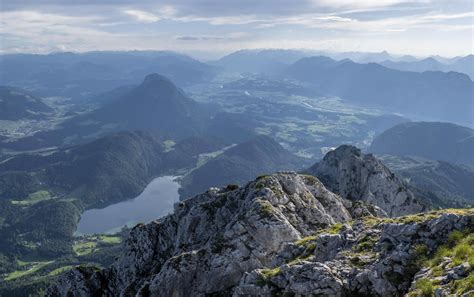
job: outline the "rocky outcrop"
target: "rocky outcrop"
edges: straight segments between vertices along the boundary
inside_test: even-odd
[[[282,294],[337,296],[399,296],[409,291],[415,274],[422,267],[417,261],[422,251],[427,255],[437,250],[454,230],[471,229],[474,210],[445,213],[430,213],[392,219],[373,216],[384,213],[376,207],[370,207],[362,202],[352,203],[329,191],[314,177],[288,172],[260,177],[241,188],[231,186],[221,189],[213,188],[205,193],[176,204],[174,213],[149,224],[136,225],[125,242],[123,255],[109,268],[102,270],[84,267],[69,271],[47,290],[47,296],[203,296],[207,295],[226,296],[270,296]]]
[[[239,285],[233,291],[235,296],[245,295],[250,296],[284,296],[288,294],[299,296],[319,295],[324,296],[401,296],[405,294],[412,296],[434,296],[435,291],[443,296],[454,296],[453,293],[465,294],[469,287],[456,291],[456,285],[421,289],[416,285],[419,280],[425,278],[431,283],[442,284],[450,280],[466,281],[473,276],[473,269],[467,261],[454,267],[439,279],[427,273],[429,269],[423,268],[426,259],[448,240],[449,235],[460,230],[471,234],[474,230],[471,222],[474,217],[474,209],[461,213],[454,213],[419,215],[412,217],[403,217],[396,219],[362,220],[343,225],[337,233],[329,229],[316,236],[295,243],[295,246],[304,246],[303,249],[295,247],[301,251],[286,259],[285,264],[268,269],[258,269],[244,274]]]
[[[131,232],[124,246],[125,253],[110,269],[95,271],[90,268],[75,269],[62,277],[57,283],[48,290],[49,296],[88,296],[97,292],[104,296],[128,295],[177,296],[201,295],[222,292],[230,292],[239,284],[244,273],[256,269],[274,265],[282,258],[279,254],[289,244],[335,224],[349,222],[352,218],[351,211],[356,215],[374,213],[377,209],[361,204],[354,204],[327,190],[320,181],[311,176],[298,175],[292,171],[269,176],[263,176],[241,188],[230,187],[221,189],[212,188],[205,193],[176,204],[174,213],[164,218],[146,225],[138,225]]]
[[[358,148],[347,145],[342,145],[335,150],[326,154],[322,161],[316,164],[307,170],[309,174],[311,174],[319,178],[327,188],[347,199],[352,200],[361,200],[379,207],[385,211],[390,217],[422,212],[425,208],[414,196],[404,183],[397,178],[385,165],[370,154],[363,154]]]

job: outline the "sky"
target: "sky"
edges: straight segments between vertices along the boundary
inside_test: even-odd
[[[272,48],[325,50],[341,52],[352,51],[375,52],[386,51],[397,54],[454,56],[472,54],[474,50],[474,1],[467,0],[242,0],[63,0],[0,0],[0,51],[4,53],[44,53],[62,51],[81,52],[99,50],[172,50],[203,58],[213,58],[241,49]]]

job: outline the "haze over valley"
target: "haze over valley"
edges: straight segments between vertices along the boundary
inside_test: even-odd
[[[67,5],[53,0],[42,6],[32,1],[6,1],[0,12],[4,19],[0,31],[0,271],[0,296],[278,296],[282,295],[363,296],[467,296],[473,295],[474,145],[474,56],[465,39],[472,41],[472,7],[460,0],[448,5],[441,1],[298,1],[284,10],[285,2],[257,1],[252,9],[238,2],[194,4],[187,0],[154,5],[144,0],[133,4],[79,1]],[[37,32],[34,23],[52,28]]]

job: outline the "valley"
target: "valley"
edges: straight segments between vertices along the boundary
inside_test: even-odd
[[[124,271],[135,264],[122,253],[127,250],[140,250],[158,238],[170,246],[170,250],[157,250],[156,262],[151,261],[129,286],[133,292],[156,289],[156,284],[164,284],[168,294],[181,289],[175,282],[181,281],[200,293],[231,292],[258,294],[292,291],[284,282],[303,267],[290,265],[302,260],[317,266],[335,259],[335,254],[319,259],[319,235],[323,233],[354,236],[341,248],[335,265],[368,269],[380,259],[375,257],[376,251],[360,250],[368,239],[381,250],[384,226],[421,217],[416,223],[425,226],[429,220],[455,220],[464,226],[447,227],[446,232],[471,232],[465,223],[471,219],[474,202],[472,159],[473,127],[449,123],[460,113],[458,124],[470,120],[465,111],[472,107],[473,81],[461,74],[419,73],[398,70],[371,63],[338,60],[295,52],[261,50],[258,64],[252,52],[237,52],[220,60],[205,63],[180,54],[168,52],[106,52],[28,56],[37,69],[28,73],[18,67],[22,57],[10,54],[4,58],[6,83],[15,85],[15,97],[0,97],[16,103],[14,113],[20,118],[0,117],[0,295],[14,296],[70,293],[71,277],[79,276],[98,284],[110,276],[121,281],[115,270]],[[414,276],[410,267],[405,267],[411,277],[396,285],[390,275],[382,279],[393,292],[407,292]],[[175,265],[194,265],[205,276],[188,283],[188,274],[174,271]],[[226,265],[246,264],[238,269],[231,268],[232,282],[214,261],[214,257]],[[411,252],[421,240],[432,241],[432,235],[410,238],[407,248]],[[366,289],[344,288],[362,294],[383,290],[375,285],[365,283]],[[177,244],[154,226],[181,234]],[[459,104],[446,110],[443,98],[452,94]],[[123,292],[122,284],[107,283],[113,295]],[[27,99],[33,99],[42,111],[32,112]],[[381,83],[381,92],[371,89],[371,78]],[[456,218],[443,215],[443,209],[466,208],[462,211],[449,210]],[[98,289],[78,282],[91,295]],[[404,108],[408,97],[416,101],[411,108]],[[431,246],[434,251],[445,244],[442,239]],[[249,245],[263,254],[259,257],[247,250]],[[209,273],[217,273],[223,277],[210,281]],[[212,290],[207,292],[200,286],[209,282]],[[358,261],[346,254],[360,253]],[[394,80],[403,92],[391,87]],[[289,271],[281,279],[277,277],[281,271]],[[286,241],[291,251],[279,246]],[[174,256],[184,262],[172,264]],[[147,242],[134,242],[134,235]],[[224,255],[236,251],[237,257]],[[411,91],[424,96],[413,97]],[[209,255],[196,258],[200,252]],[[427,90],[434,85],[440,90]],[[322,290],[323,294],[337,293]]]

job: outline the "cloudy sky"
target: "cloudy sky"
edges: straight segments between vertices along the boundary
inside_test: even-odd
[[[426,56],[439,54],[445,56],[465,55],[473,52],[474,33],[473,28],[474,16],[473,1],[468,0],[225,0],[47,0],[0,0],[0,51],[5,52],[27,52],[44,53],[54,51],[126,50],[174,50],[200,57],[211,57],[244,48],[302,48],[341,51],[363,51],[376,52],[386,50],[392,53]]]

